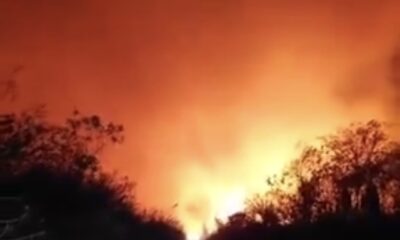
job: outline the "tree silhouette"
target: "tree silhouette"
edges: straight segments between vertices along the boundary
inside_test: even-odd
[[[41,226],[40,232],[45,230],[46,238],[63,240],[80,239],[97,239],[101,240],[118,239],[169,239],[173,240],[185,238],[179,225],[171,219],[163,218],[163,214],[151,215],[139,210],[132,194],[132,185],[127,178],[121,178],[116,175],[105,172],[101,167],[99,155],[108,144],[123,142],[123,127],[119,125],[102,121],[97,115],[85,116],[76,111],[63,124],[56,124],[46,121],[44,109],[39,108],[19,114],[5,114],[0,117],[0,196],[12,196],[20,199],[35,217],[29,220],[26,226]],[[16,238],[24,233],[23,229],[13,227]],[[7,206],[0,202],[0,208]],[[40,219],[38,224],[35,218]],[[27,234],[32,237],[37,235]]]
[[[259,195],[249,200],[239,226],[237,218],[233,219],[219,227],[217,231],[210,236],[209,240],[234,239],[350,239],[356,236],[360,238],[379,239],[384,235],[388,233],[399,235],[400,214],[397,213],[400,206],[400,144],[390,139],[386,133],[384,126],[376,121],[370,121],[366,123],[355,123],[344,129],[339,130],[334,134],[321,138],[321,146],[312,146],[306,147],[301,155],[289,165],[282,176],[275,177],[268,179],[269,191],[263,195]]]
[[[19,115],[11,114],[4,115],[0,117],[0,128],[3,134],[0,137],[0,156],[2,161],[0,163],[7,171],[12,173],[22,171],[29,167],[31,163],[36,166],[41,164],[53,169],[73,171],[77,174],[86,174],[95,173],[99,168],[97,155],[105,146],[107,142],[120,143],[123,139],[121,134],[123,130],[122,126],[111,123],[104,124],[99,117],[95,115],[91,116],[81,116],[78,112],[74,112],[73,116],[67,119],[63,125],[56,125],[48,123],[44,119],[44,108],[38,108],[31,111]]]

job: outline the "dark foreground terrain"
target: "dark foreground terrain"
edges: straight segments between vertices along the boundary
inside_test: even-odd
[[[76,112],[62,124],[47,123],[40,109],[20,114],[9,114],[0,116],[0,239],[60,239],[64,240],[87,239],[112,240],[117,239],[164,240],[180,240],[185,238],[180,224],[174,219],[157,212],[140,209],[132,190],[132,184],[128,179],[106,172],[101,168],[100,153],[105,146],[122,143],[123,126],[111,123],[105,123],[97,116],[84,116]],[[362,124],[355,124],[323,139],[320,147],[305,147],[303,154],[290,164],[282,176],[267,179],[268,191],[248,200],[246,211],[232,215],[227,223],[216,220],[219,229],[213,233],[204,235],[204,239],[212,240],[267,239],[310,239],[352,239],[357,238],[380,239],[399,239],[400,232],[400,144],[387,136],[385,126],[375,121]]]

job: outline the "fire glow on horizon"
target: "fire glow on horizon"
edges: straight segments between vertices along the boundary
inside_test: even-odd
[[[399,40],[400,33],[399,0],[314,1],[238,1],[192,0],[117,1],[95,0],[41,0],[39,4],[28,1],[0,0],[0,24],[0,46],[0,76],[8,73],[16,63],[26,67],[18,76],[19,98],[12,106],[0,106],[4,108],[24,108],[44,102],[55,118],[63,118],[76,107],[85,112],[95,113],[125,125],[126,141],[122,147],[107,154],[105,166],[127,175],[137,183],[137,199],[144,207],[157,208],[177,216],[190,237],[200,236],[205,225],[212,230],[215,218],[226,219],[229,215],[243,209],[246,198],[257,192],[266,191],[265,178],[271,174],[278,173],[298,152],[304,144],[351,122],[368,120],[372,118],[387,119],[391,108],[390,95],[397,91],[387,80],[388,62]]]

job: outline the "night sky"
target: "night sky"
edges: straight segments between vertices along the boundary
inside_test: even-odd
[[[190,232],[200,231],[203,223],[209,224],[215,216],[223,217],[240,209],[245,198],[254,192],[264,188],[265,177],[280,170],[295,154],[300,145],[349,122],[374,118],[397,122],[396,102],[399,84],[393,78],[392,59],[400,45],[400,1],[371,0],[349,1],[329,0],[325,1],[163,0],[130,1],[126,0],[0,0],[0,77],[4,79],[16,78],[18,96],[14,102],[1,102],[1,109],[25,109],[42,103],[47,104],[50,117],[61,119],[77,108],[83,112],[96,113],[107,119],[124,124],[126,128],[126,141],[122,146],[107,152],[105,166],[111,170],[115,169],[137,182],[136,192],[138,200],[146,207],[155,207],[176,214]],[[12,74],[13,69],[21,64],[24,68],[16,74]],[[177,202],[179,207],[170,209]]]

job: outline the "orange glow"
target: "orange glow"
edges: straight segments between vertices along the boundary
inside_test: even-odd
[[[339,110],[334,111],[334,104],[329,102],[323,103],[321,98],[317,104],[331,106],[319,118],[320,122],[313,122],[313,115],[298,115],[294,121],[279,115],[280,120],[273,121],[273,117],[254,118],[244,121],[245,126],[238,125],[232,130],[240,136],[240,143],[233,149],[224,153],[213,149],[216,145],[212,141],[216,139],[208,129],[214,125],[209,123],[210,118],[204,118],[196,126],[200,133],[199,139],[204,139],[201,143],[203,150],[203,154],[199,156],[197,151],[188,151],[191,147],[182,144],[182,148],[188,150],[183,153],[194,160],[185,163],[181,169],[175,169],[182,188],[179,196],[181,208],[177,210],[177,215],[184,220],[186,231],[192,236],[200,236],[205,225],[211,232],[215,227],[215,217],[225,222],[228,216],[244,209],[244,204],[246,199],[256,193],[267,191],[266,178],[270,175],[280,173],[287,163],[298,155],[305,143],[314,143],[318,137],[334,131],[339,126],[343,126],[352,121],[366,119],[382,115],[378,108],[374,109],[372,105],[368,107],[368,110],[360,109],[352,114],[347,113],[342,115]],[[190,119],[190,123],[199,122]],[[204,158],[210,162],[203,163]],[[234,110],[239,116],[240,111]],[[313,124],[307,125],[310,120]],[[267,127],[264,122],[268,122]],[[248,126],[249,122],[253,124]]]
[[[228,217],[237,212],[244,210],[245,207],[246,193],[244,189],[238,189],[231,192],[230,192],[223,197],[222,197],[220,202],[217,207],[216,218],[226,221]]]
[[[75,106],[84,112],[95,113],[125,125],[126,139],[124,145],[107,153],[105,166],[127,175],[137,183],[137,199],[144,207],[161,209],[176,216],[182,221],[189,238],[198,239],[205,225],[211,231],[215,226],[215,217],[225,220],[230,214],[243,209],[245,199],[255,193],[267,190],[265,180],[268,175],[279,173],[284,166],[296,156],[303,145],[350,122],[373,118],[395,120],[388,117],[392,104],[387,97],[394,91],[387,80],[388,70],[387,64],[400,35],[400,2],[396,0],[312,1],[276,1],[156,0],[152,1],[100,0],[65,1],[61,5],[49,0],[42,0],[43,4],[34,4],[29,1],[0,0],[0,24],[0,46],[0,77],[7,74],[15,63],[26,66],[18,77],[18,101],[8,104],[0,103],[2,109],[26,108],[41,103],[47,103],[50,115],[58,119],[68,115]]]

